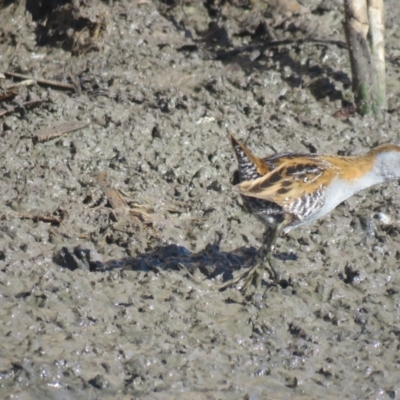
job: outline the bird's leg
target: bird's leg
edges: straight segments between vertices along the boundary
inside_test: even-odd
[[[254,285],[257,291],[261,286],[261,277],[263,269],[267,269],[271,278],[277,283],[280,281],[280,273],[272,256],[272,252],[276,241],[286,224],[285,221],[275,226],[272,230],[266,229],[263,235],[262,243],[259,252],[255,265],[249,270],[244,283],[241,289],[242,293],[246,293],[250,285]]]
[[[254,285],[258,289],[261,285],[261,272],[266,266],[267,262],[269,265],[269,272],[271,277],[275,282],[279,282],[280,274],[278,269],[275,263],[272,259],[272,253],[276,240],[286,225],[286,221],[285,220],[272,229],[272,233],[269,229],[266,229],[263,235],[262,244],[259,251],[255,265],[234,279],[221,286],[219,290],[223,290],[235,284],[244,279],[245,281],[241,289],[242,292],[246,292],[250,285]]]
[[[272,279],[279,283],[280,279],[280,272],[272,256],[272,252],[274,249],[275,244],[277,239],[280,235],[283,229],[286,225],[285,221],[279,224],[269,233],[265,232],[264,235],[268,234],[268,238],[263,238],[263,243],[258,256],[259,262],[263,264],[268,263],[270,268],[269,272]],[[264,245],[266,248],[265,250],[263,249]]]

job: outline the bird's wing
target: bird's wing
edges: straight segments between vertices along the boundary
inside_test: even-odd
[[[324,158],[302,156],[289,160],[264,176],[251,181],[246,181],[241,183],[234,188],[242,195],[261,199],[274,202],[282,206],[287,206],[297,199],[315,192],[328,185],[337,174],[337,168]]]

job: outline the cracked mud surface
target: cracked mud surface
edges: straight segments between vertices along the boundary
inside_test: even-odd
[[[279,238],[275,257],[291,285],[284,289],[269,283],[265,298],[248,301],[234,288],[219,293],[219,285],[254,262],[263,226],[243,210],[236,194],[231,191],[230,177],[237,165],[226,134],[232,133],[259,156],[284,151],[354,154],[368,151],[372,145],[396,140],[399,132],[400,86],[399,10],[395,1],[386,1],[388,90],[389,110],[382,124],[356,115],[344,121],[331,116],[352,101],[350,67],[344,42],[341,1],[311,1],[305,7],[294,1],[259,3],[236,1],[222,4],[186,2],[182,5],[146,2],[90,2],[79,5],[66,3],[47,11],[41,2],[9,2],[1,9],[0,54],[3,70],[76,85],[76,92],[43,85],[21,85],[15,98],[1,101],[0,107],[17,106],[14,112],[2,116],[1,134],[0,275],[1,313],[0,398],[25,399],[53,398],[62,399],[114,398],[266,399],[390,399],[399,398],[400,277],[399,192],[397,181],[359,194],[316,223]],[[35,131],[73,121],[89,122],[89,127],[44,141],[35,140]],[[113,210],[96,178],[105,170],[110,187],[118,190],[130,210]],[[260,50],[260,45],[272,40],[301,41]],[[8,77],[0,80],[3,89],[21,80]],[[43,102],[29,109],[20,105],[35,100]]]

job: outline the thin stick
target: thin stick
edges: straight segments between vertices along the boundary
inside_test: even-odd
[[[35,222],[41,221],[46,223],[50,223],[58,225],[60,225],[62,221],[61,219],[53,217],[48,215],[28,214],[18,214],[18,216],[22,219],[29,219]]]
[[[43,215],[38,214],[20,213],[14,212],[16,213],[5,214],[1,214],[0,217],[1,220],[10,217],[17,217],[21,219],[29,219],[35,222],[41,221],[46,223],[50,223],[54,224],[59,225],[62,223],[62,218],[53,217],[53,216],[47,214]]]
[[[0,93],[0,101],[2,101],[15,97],[18,93],[18,89],[12,88],[13,89],[8,88],[5,92]]]
[[[125,214],[127,214],[129,208],[126,203],[118,192],[114,189],[111,186],[107,180],[107,174],[105,171],[101,171],[97,177],[97,181],[100,187],[104,193],[106,197],[112,208],[116,211],[125,211]]]
[[[248,52],[256,50],[262,52],[270,48],[274,48],[289,45],[300,45],[308,43],[324,44],[329,45],[334,45],[340,48],[345,48],[347,47],[346,43],[338,40],[330,40],[318,39],[304,38],[306,39],[290,40],[283,40],[271,41],[264,44],[256,44],[248,45],[240,47],[225,51],[225,50],[218,51],[215,56],[216,59],[223,59],[234,56],[243,52]]]
[[[144,205],[134,204],[133,203],[133,207],[129,207],[129,206],[118,191],[112,188],[110,184],[107,179],[107,174],[105,171],[101,171],[97,177],[97,181],[100,187],[104,193],[106,197],[112,208],[115,212],[117,219],[119,215],[128,215],[137,219],[145,224],[151,224],[156,222],[161,223],[167,223],[168,221],[164,219],[161,219],[154,215],[152,207]]]
[[[37,131],[34,134],[39,141],[43,141],[48,140],[52,138],[60,136],[64,134],[76,131],[86,127],[90,124],[86,122],[66,122],[55,127],[47,128]]]
[[[20,108],[28,108],[35,107],[43,103],[43,101],[41,100],[33,100],[35,101],[31,101],[23,103],[20,107],[20,105],[12,106],[8,106],[8,109],[6,110],[0,110],[0,117],[4,115],[12,112]]]
[[[28,80],[33,80],[37,82],[38,84],[46,86],[52,86],[56,88],[70,90],[76,90],[75,86],[71,84],[64,83],[57,81],[38,78],[36,78],[29,76],[21,74],[9,72],[4,72],[4,75],[15,78],[19,79]]]

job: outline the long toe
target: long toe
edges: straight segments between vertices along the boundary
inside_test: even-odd
[[[272,254],[268,259],[267,262],[269,265],[268,272],[270,276],[271,279],[278,285],[281,280],[281,272],[279,268],[277,266],[275,262],[272,258]]]
[[[240,274],[235,278],[225,283],[219,287],[219,291],[223,291],[230,287],[235,285],[242,280],[247,278],[250,273],[251,273],[251,269],[250,269]]]
[[[243,293],[247,293],[247,292],[250,287],[250,286],[254,286],[256,290],[260,288],[262,284],[261,272],[261,268],[262,269],[260,264],[257,264],[249,270],[246,278],[243,285],[240,290]]]

